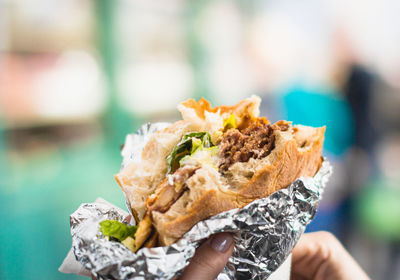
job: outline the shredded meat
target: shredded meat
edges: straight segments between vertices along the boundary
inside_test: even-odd
[[[167,177],[159,186],[156,190],[155,193],[148,197],[147,202],[146,200],[148,212],[155,211],[165,213],[172,205],[184,192],[187,188],[185,183],[189,177],[193,175],[198,168],[191,166],[184,166],[175,171],[172,175],[167,176]]]
[[[223,138],[219,146],[219,154],[220,158],[219,167],[220,172],[224,172],[228,170],[230,166],[237,162],[246,162],[251,158],[259,159],[268,156],[275,146],[274,128],[263,120],[259,119],[241,132],[237,129],[229,129],[223,136]]]

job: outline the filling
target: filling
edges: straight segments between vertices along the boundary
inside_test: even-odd
[[[135,241],[134,237],[136,232],[137,232],[138,226],[131,226],[116,220],[104,220],[99,223],[100,227],[100,232],[105,236],[111,241],[120,242],[126,246],[130,250],[134,251],[134,247]]]
[[[189,177],[193,175],[198,168],[198,167],[187,165],[189,166],[184,166],[178,169],[173,175],[169,175],[160,185],[155,192],[155,193],[150,196],[149,197],[146,202],[147,204],[147,209],[150,214],[153,211],[157,211],[163,213],[167,211],[175,201],[177,201],[182,194],[188,189],[185,183]]]
[[[230,166],[237,162],[246,162],[251,158],[259,159],[268,156],[275,147],[275,138],[273,133],[275,129],[288,129],[282,124],[270,125],[267,120],[262,118],[258,119],[242,130],[237,129],[233,115],[225,121],[224,126],[225,133],[223,133],[218,146],[213,145],[209,132],[203,132],[189,133],[183,136],[181,141],[177,144],[167,159],[168,168],[170,174],[160,185],[155,192],[146,201],[148,213],[155,211],[165,213],[188,189],[185,183],[201,166],[208,164],[223,174],[228,170]]]
[[[136,234],[129,228],[128,241],[134,243],[125,245],[133,251],[139,250],[138,249],[153,240],[151,244],[155,243],[157,238],[151,221],[152,211],[164,213],[189,189],[185,182],[200,168],[206,164],[211,166],[224,175],[235,162],[247,162],[250,158],[259,159],[268,156],[275,147],[275,142],[274,129],[287,130],[290,126],[285,122],[270,125],[266,119],[260,118],[250,123],[246,128],[240,129],[237,128],[233,113],[224,123],[224,128],[218,137],[218,146],[214,145],[208,132],[198,132],[185,134],[167,158],[168,171],[167,178],[161,183],[153,194],[146,199],[147,213],[144,218],[139,224]],[[126,243],[121,238],[117,238],[121,242]],[[133,234],[135,242],[131,241]],[[114,238],[116,236],[109,235]]]
[[[247,162],[250,158],[259,159],[268,156],[275,147],[275,138],[273,132],[275,127],[270,125],[263,119],[259,119],[255,122],[254,122],[248,127],[241,131],[234,128],[229,129],[223,136],[222,140],[219,146],[219,155],[220,159],[219,164],[219,171],[222,173],[226,172],[230,166],[237,162]]]
[[[196,132],[192,133],[188,133],[184,135],[179,143],[175,146],[170,155],[166,159],[168,167],[168,174],[173,173],[181,166],[182,166],[184,161],[188,159],[198,152],[215,147],[215,146],[212,142],[210,134],[207,132]]]
[[[135,235],[134,252],[143,247],[151,247],[150,244],[157,244],[157,235],[151,221],[152,213],[154,211],[164,213],[189,189],[185,183],[189,177],[193,175],[198,168],[194,166],[183,166],[176,170],[173,175],[168,175],[166,179],[161,183],[154,193],[146,199],[147,212],[143,220],[139,223],[137,231]]]

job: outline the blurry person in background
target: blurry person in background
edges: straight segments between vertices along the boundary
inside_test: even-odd
[[[344,227],[345,233],[342,240],[347,247],[364,266],[368,267],[372,278],[389,279],[398,279],[400,271],[392,268],[397,267],[400,260],[400,248],[397,241],[400,235],[400,221],[396,213],[400,213],[400,189],[393,184],[391,176],[387,176],[386,171],[400,168],[400,160],[391,160],[386,157],[388,150],[392,150],[392,158],[400,154],[400,145],[393,149],[390,143],[391,135],[399,133],[400,124],[393,124],[395,110],[391,109],[399,105],[399,90],[390,85],[382,76],[378,77],[377,73],[360,53],[355,51],[355,46],[350,43],[350,34],[341,30],[336,39],[336,62],[337,84],[343,93],[351,109],[351,114],[354,125],[354,141],[346,157],[345,165],[347,172],[346,180],[344,185],[347,191],[344,212],[346,217]],[[376,261],[372,255],[376,256],[379,254],[380,261]]]
[[[353,63],[349,65],[348,77],[345,83],[343,91],[351,108],[354,124],[354,146],[363,150],[368,157],[369,164],[368,169],[370,176],[376,175],[377,169],[376,163],[374,163],[376,157],[375,155],[375,151],[378,140],[379,133],[373,124],[373,116],[372,105],[373,95],[377,93],[374,90],[374,77],[366,68],[361,65]]]

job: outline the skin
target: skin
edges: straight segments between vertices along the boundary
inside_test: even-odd
[[[291,279],[298,280],[305,279],[324,280],[341,280],[354,279],[365,280],[370,279],[350,254],[345,249],[339,241],[330,232],[317,232],[311,233],[303,234],[298,243],[295,247],[292,253],[292,275]]]
[[[192,259],[189,265],[185,270],[180,280],[199,279],[215,279],[221,271],[222,271],[233,251],[233,242],[231,234],[227,233],[221,233],[214,236],[201,245]],[[227,242],[224,249],[218,243],[225,239]]]

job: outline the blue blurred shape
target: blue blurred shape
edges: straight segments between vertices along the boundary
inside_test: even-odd
[[[329,89],[314,89],[301,86],[293,86],[284,94],[283,101],[284,108],[286,112],[286,118],[296,124],[300,124],[312,126],[326,126],[326,130],[324,148],[329,152],[336,155],[341,155],[351,146],[354,141],[354,126],[350,107],[346,101],[340,93]]]

